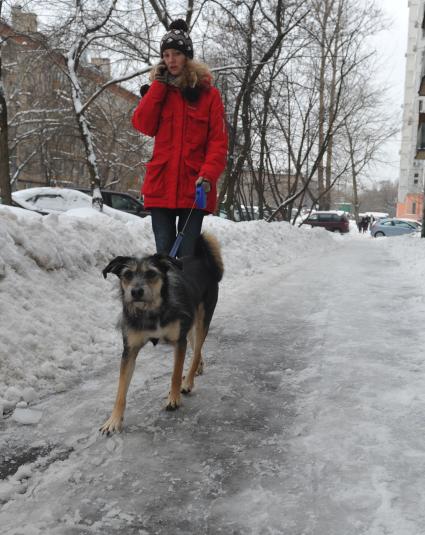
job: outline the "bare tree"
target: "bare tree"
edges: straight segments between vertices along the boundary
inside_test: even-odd
[[[345,136],[346,142],[342,146],[344,151],[348,157],[350,162],[350,169],[353,193],[353,204],[355,220],[358,224],[359,218],[359,211],[360,205],[358,191],[359,193],[359,180],[365,170],[369,168],[374,162],[379,161],[379,156],[383,146],[386,141],[397,133],[399,129],[394,119],[386,114],[382,109],[380,102],[380,94],[375,92],[364,96],[363,104],[356,114],[347,118],[345,126]],[[359,89],[363,93],[365,89],[365,84]],[[376,110],[380,110],[378,114]]]
[[[70,82],[72,103],[81,139],[84,146],[93,194],[93,202],[102,205],[100,189],[109,178],[100,176],[98,154],[94,141],[92,125],[89,116],[89,110],[106,89],[119,83],[134,78],[147,71],[150,67],[134,68],[115,77],[110,74],[96,77],[88,72],[87,59],[88,51],[110,52],[115,58],[118,71],[120,59],[127,54],[126,65],[131,61],[148,61],[150,56],[150,41],[147,41],[147,46],[137,46],[146,43],[146,39],[135,34],[131,27],[133,19],[128,14],[126,18],[122,12],[114,18],[118,0],[109,0],[107,4],[99,0],[71,0],[65,3],[72,6],[71,15],[54,22],[50,30],[50,43],[55,42],[65,53],[65,63],[61,54],[52,53],[52,57],[63,69]]]
[[[396,212],[397,199],[398,183],[388,180],[384,180],[370,186],[363,185],[359,190],[358,198],[359,200],[359,206],[362,212],[378,212],[387,213],[391,216],[395,216]]]
[[[11,205],[12,201],[11,192],[9,158],[9,146],[8,123],[8,115],[7,104],[3,81],[2,55],[3,43],[3,39],[0,38],[0,193],[1,199],[4,204]],[[1,24],[2,11],[4,7],[4,1],[0,0],[0,22]]]
[[[225,201],[226,210],[231,217],[235,206],[243,191],[241,180],[254,142],[252,124],[252,101],[257,91],[257,84],[261,84],[261,76],[267,64],[274,61],[282,50],[281,44],[301,23],[308,13],[304,2],[293,2],[289,5],[280,0],[273,2],[258,0],[242,3],[230,0],[226,2],[213,2],[213,9],[218,9],[218,23],[221,28],[216,28],[215,43],[221,43],[221,48],[215,51],[216,56],[221,58],[221,62],[228,57],[228,66],[222,70],[232,82],[227,81],[227,88],[222,87],[222,93],[226,88],[228,93],[225,98],[229,111],[229,157],[218,201]],[[285,50],[285,54],[291,55],[292,50]]]
[[[285,140],[288,156],[287,165],[289,170],[293,166],[294,171],[288,173],[288,177],[295,175],[285,194],[285,198],[279,206],[281,212],[285,208],[288,217],[294,202],[298,202],[298,211],[304,203],[307,191],[312,207],[318,204],[321,209],[329,209],[331,205],[330,193],[335,186],[350,177],[349,169],[353,170],[352,162],[346,148],[349,144],[346,128],[347,121],[365,134],[367,126],[379,122],[370,118],[373,113],[382,119],[374,135],[374,148],[365,155],[369,162],[376,158],[382,145],[388,137],[394,134],[394,123],[383,111],[382,103],[365,96],[376,94],[373,81],[365,76],[371,67],[372,54],[363,46],[363,40],[381,27],[380,12],[372,5],[366,8],[357,5],[350,0],[326,0],[326,2],[313,2],[314,8],[305,29],[312,39],[307,48],[311,52],[293,59],[291,69],[286,69],[287,81],[287,96],[283,107],[281,98],[273,107],[273,113]]]
[[[78,74],[78,69],[82,55],[85,51],[88,45],[106,25],[111,16],[116,4],[117,0],[111,0],[105,11],[100,13],[100,16],[96,17],[94,21],[88,22],[88,15],[82,0],[75,0],[75,8],[72,23],[76,30],[74,40],[68,51],[66,56],[68,73],[71,81],[71,91],[73,104],[78,125],[86,153],[91,180],[91,185],[93,192],[93,203],[98,204],[100,209],[102,209],[103,202],[100,190],[101,186],[101,181],[89,123],[85,114],[82,101],[83,95],[83,91]]]
[[[115,13],[115,19],[109,14],[119,2],[111,2],[107,11],[100,1],[54,0],[47,4],[53,16],[48,19],[49,26],[43,26],[43,33],[26,33],[22,29],[18,32],[6,25],[16,39],[12,49],[16,52],[9,62],[7,73],[11,112],[8,116],[8,155],[2,150],[3,163],[12,164],[7,183],[15,184],[22,174],[29,178],[32,168],[37,175],[37,184],[45,176],[45,184],[55,183],[57,175],[66,168],[71,182],[73,178],[90,174],[90,180],[101,179],[104,186],[122,179],[135,181],[144,151],[138,135],[132,130],[128,115],[138,98],[117,85],[121,82],[132,79],[149,70],[151,43],[131,14],[132,6]],[[99,56],[101,62],[107,53],[114,64],[114,76],[88,64],[88,52],[92,56]],[[32,7],[41,9],[46,3],[42,0],[33,0]],[[37,16],[22,11],[22,16],[35,20]],[[81,160],[81,143],[87,156]],[[25,92],[31,90],[31,104]]]
[[[369,60],[372,54],[364,48],[364,44],[368,37],[383,29],[385,23],[382,13],[373,2],[363,6],[351,0],[313,0],[313,9],[314,17],[311,28],[312,35],[315,35],[320,58],[319,69],[319,146],[323,145],[330,124],[341,124],[341,117],[348,113],[347,107],[336,100],[340,84],[344,83],[343,94],[344,100],[349,101],[345,96],[356,90],[354,83],[357,73],[367,69]],[[320,209],[329,209],[331,205],[330,186],[333,179],[333,170],[334,132],[329,132],[326,149],[318,167],[318,184],[320,204]],[[340,72],[343,63],[347,72],[346,79],[341,79]],[[354,113],[358,110],[353,106],[350,113]]]

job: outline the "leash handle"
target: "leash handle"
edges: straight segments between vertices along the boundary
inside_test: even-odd
[[[195,201],[197,208],[204,209],[205,209],[206,205],[206,193],[201,182],[196,188]]]

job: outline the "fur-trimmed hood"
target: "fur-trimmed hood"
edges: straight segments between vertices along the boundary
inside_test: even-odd
[[[190,102],[195,102],[198,100],[200,92],[203,90],[208,90],[212,85],[213,77],[208,67],[203,63],[188,59],[182,73],[174,79],[172,85],[178,88],[182,91],[184,98]],[[150,72],[150,76],[149,76],[151,83],[155,78],[156,72],[160,64],[156,64]],[[147,84],[141,87],[140,91],[142,98],[151,87]]]
[[[183,90],[187,88],[193,88],[197,87],[202,88],[209,88],[212,84],[213,77],[208,67],[203,63],[193,60],[188,59],[182,73],[173,81],[173,85]],[[159,64],[150,71],[150,82],[154,80],[156,72]]]

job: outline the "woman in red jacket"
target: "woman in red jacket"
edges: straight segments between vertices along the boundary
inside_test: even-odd
[[[223,106],[219,91],[212,84],[212,75],[206,66],[193,60],[193,48],[185,20],[175,20],[161,41],[161,61],[151,72],[152,85],[141,88],[142,98],[133,115],[132,121],[135,128],[144,134],[155,138],[152,158],[147,165],[142,189],[145,207],[151,210],[153,231],[155,236],[157,252],[169,254],[178,233],[187,223],[178,256],[193,254],[194,244],[201,231],[204,214],[215,212],[217,192],[216,184],[226,165],[227,139]],[[206,193],[207,201],[205,209],[194,209],[187,220],[194,204],[196,185],[201,184]]]

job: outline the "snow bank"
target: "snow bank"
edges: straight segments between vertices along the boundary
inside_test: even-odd
[[[379,244],[383,247],[389,247],[394,258],[402,264],[406,264],[406,259],[408,259],[409,272],[412,274],[412,278],[416,278],[424,280],[425,276],[425,239],[421,239],[417,233],[413,235],[411,235],[393,238],[390,240],[379,240]],[[394,244],[395,242],[397,246],[395,248]]]
[[[113,278],[103,279],[100,271],[116,255],[141,255],[155,252],[150,218],[123,217],[121,221],[91,209],[82,209],[58,215],[54,214],[44,216],[22,209],[0,206],[0,411],[11,411],[21,399],[30,404],[48,393],[64,391],[82,377],[94,373],[121,354],[120,338],[114,327],[119,313],[117,298],[117,280]],[[205,219],[204,229],[213,232],[221,242],[225,268],[224,285],[231,285],[236,278],[262,272],[273,266],[286,266],[301,258],[311,259],[337,246],[340,239],[321,229],[297,229],[286,223],[269,223],[258,221],[236,223],[212,216]]]

